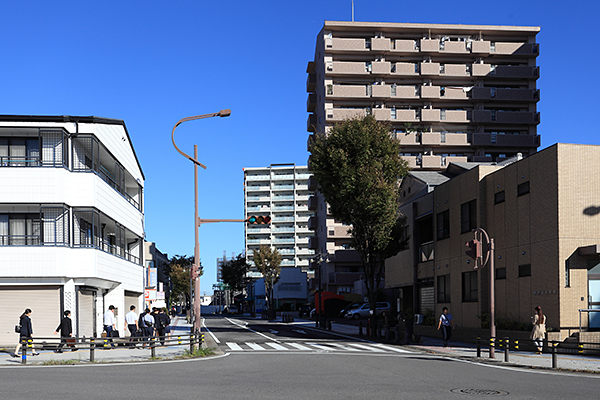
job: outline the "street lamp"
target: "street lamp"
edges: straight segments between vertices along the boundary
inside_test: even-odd
[[[200,269],[199,243],[198,220],[198,165],[206,170],[206,166],[197,160],[198,154],[198,147],[194,144],[194,157],[190,156],[179,149],[174,140],[174,132],[177,127],[184,122],[201,119],[219,116],[220,117],[228,117],[232,111],[228,109],[224,109],[219,112],[188,117],[179,120],[174,126],[172,132],[172,142],[176,150],[182,155],[194,163],[194,184],[195,206],[194,225],[195,233],[194,264],[190,272],[190,277],[194,282],[194,291],[192,313],[192,332],[200,331],[201,327],[200,316],[200,281],[199,277]]]

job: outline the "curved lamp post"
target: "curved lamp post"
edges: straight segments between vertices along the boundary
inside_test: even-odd
[[[220,117],[228,117],[232,111],[228,109],[224,109],[219,112],[188,117],[179,120],[174,126],[172,132],[172,142],[176,150],[182,155],[194,163],[194,183],[195,205],[194,225],[195,233],[194,264],[190,272],[190,279],[194,284],[193,310],[192,317],[193,324],[192,327],[192,332],[199,332],[201,328],[200,314],[200,287],[199,270],[200,266],[199,243],[199,236],[198,229],[199,225],[198,210],[198,165],[206,170],[206,166],[197,160],[198,154],[198,146],[194,144],[194,158],[180,150],[176,144],[174,138],[175,129],[184,122],[201,119],[219,116]]]

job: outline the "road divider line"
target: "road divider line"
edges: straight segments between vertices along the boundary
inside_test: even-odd
[[[232,320],[228,318],[224,318],[232,324],[237,326],[248,330],[254,333],[264,337],[275,342],[279,342],[280,341],[276,339],[268,336],[260,332],[258,332],[250,328],[245,325],[242,325],[236,321]]]
[[[205,319],[203,318],[201,319],[202,325],[211,336],[216,343],[219,344],[220,344],[220,340],[206,327],[205,323]]]

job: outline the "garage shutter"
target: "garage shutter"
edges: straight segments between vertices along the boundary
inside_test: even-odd
[[[130,306],[135,304],[136,308],[136,313],[140,314],[140,299],[141,293],[137,293],[131,292],[126,291],[124,297],[124,303],[125,307],[124,314],[128,313],[130,310]]]
[[[427,310],[434,310],[434,286],[429,286],[427,287],[420,287],[419,289],[420,303],[420,307],[419,311],[421,314],[425,314]]]
[[[84,337],[88,338],[93,336],[95,323],[95,291],[79,289],[78,294],[78,300],[77,325],[78,327],[77,332],[77,336],[81,338]]]
[[[10,288],[4,287],[0,288],[0,302],[3,306],[0,328],[0,345],[14,345],[18,340],[18,334],[14,332],[14,325],[19,323],[19,317],[27,307],[32,310],[31,318],[34,338],[39,338],[42,342],[46,338],[50,338],[54,337],[54,332],[61,320],[61,311],[60,286],[38,286],[36,287],[16,287]]]

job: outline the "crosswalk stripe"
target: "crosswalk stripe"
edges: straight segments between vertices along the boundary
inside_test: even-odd
[[[243,351],[242,347],[240,347],[237,343],[231,342],[227,342],[226,344],[228,345],[231,350],[238,351]]]
[[[382,344],[374,344],[374,346],[376,346],[380,348],[385,350],[392,351],[400,353],[410,353],[410,351],[404,349],[398,348],[393,347]]]
[[[256,343],[250,342],[246,342],[246,344],[254,350],[264,350],[266,349]]]
[[[348,343],[349,346],[357,347],[358,348],[369,351],[376,352],[385,352],[385,350],[377,348],[377,347],[368,346],[356,343]]]
[[[352,348],[343,344],[333,343],[328,343],[328,345],[337,347],[343,350],[348,351],[357,352],[359,352],[362,351],[356,348]]]
[[[290,346],[294,347],[299,350],[306,351],[310,351],[311,349],[307,347],[300,344],[294,343],[289,343]]]
[[[316,348],[322,350],[326,351],[330,351],[333,350],[329,347],[328,347],[314,343],[305,343],[308,345]]]
[[[275,349],[276,350],[289,350],[289,349],[276,343],[272,342],[267,342],[265,344]]]

